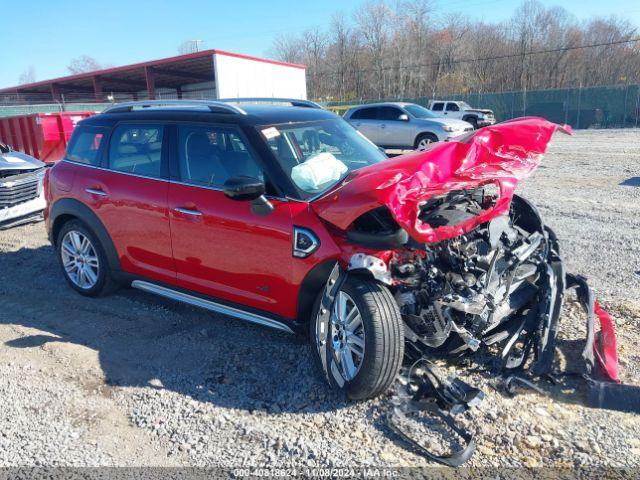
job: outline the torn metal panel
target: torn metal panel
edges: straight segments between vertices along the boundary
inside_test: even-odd
[[[537,168],[555,130],[571,133],[570,127],[558,125],[536,117],[527,117],[480,129],[460,141],[442,143],[429,150],[399,157],[354,171],[341,183],[321,198],[313,202],[312,206],[319,216],[344,231],[362,214],[385,205],[395,220],[414,240],[424,243],[437,242],[464,234],[476,227],[508,212],[512,197],[518,183]],[[441,210],[442,203],[451,203],[455,200],[465,201],[464,205]],[[471,197],[477,202],[471,208],[467,200]]]

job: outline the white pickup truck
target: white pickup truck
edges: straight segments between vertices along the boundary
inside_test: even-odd
[[[476,128],[492,125],[496,123],[493,111],[488,109],[474,109],[466,103],[462,101],[433,100],[429,102],[429,108],[433,113],[439,117],[458,119],[465,121],[472,124]]]

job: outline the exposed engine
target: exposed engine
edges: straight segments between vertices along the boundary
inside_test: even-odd
[[[547,234],[532,206],[521,198],[515,197],[509,215],[498,217],[466,234],[443,242],[397,251],[389,265],[396,288],[396,297],[405,321],[415,335],[414,347],[416,342],[454,354],[469,350],[476,351],[482,342],[489,344],[505,339],[509,335],[500,327],[513,317],[519,317],[537,295],[541,268],[545,268],[547,256]],[[487,196],[475,192],[451,192],[444,201],[436,201],[423,207],[422,220],[435,227],[457,222],[487,207]]]

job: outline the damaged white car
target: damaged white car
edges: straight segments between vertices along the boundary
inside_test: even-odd
[[[42,215],[45,205],[45,200],[42,187],[45,170],[45,164],[33,157],[13,150],[7,145],[0,143],[0,230],[24,224],[42,220]]]

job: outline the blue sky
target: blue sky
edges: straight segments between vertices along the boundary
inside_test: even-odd
[[[300,32],[309,27],[328,25],[333,13],[340,11],[349,14],[364,1],[358,0],[323,0],[319,1],[291,0],[239,0],[235,1],[195,0],[111,0],[107,2],[92,2],[85,0],[24,0],[2,2],[2,24],[0,28],[0,88],[17,84],[20,74],[32,65],[39,80],[67,75],[66,67],[71,59],[84,54],[92,56],[102,63],[119,65],[176,55],[178,44],[187,39],[202,39],[204,48],[215,48],[261,56],[266,54],[275,35]],[[636,0],[542,0],[545,5],[562,5],[581,20],[593,15],[619,15],[640,26],[640,2]],[[437,13],[462,12],[473,18],[489,21],[498,21],[510,17],[520,0],[435,0]]]

